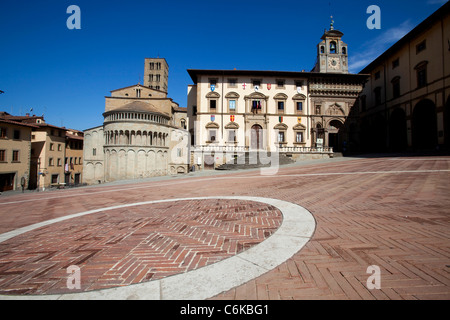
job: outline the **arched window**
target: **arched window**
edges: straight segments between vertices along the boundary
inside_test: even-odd
[[[335,41],[331,41],[330,44],[330,52],[331,54],[335,54],[338,53],[337,48],[337,43]]]

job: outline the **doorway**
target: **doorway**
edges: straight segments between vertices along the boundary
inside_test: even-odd
[[[437,139],[437,123],[436,108],[434,103],[427,99],[418,103],[414,109],[413,114],[413,128],[412,126],[413,134],[413,145],[415,149],[432,149],[436,148],[438,142]]]
[[[251,129],[251,149],[254,150],[260,150],[264,149],[263,146],[264,137],[263,136],[263,128],[259,125],[253,125]]]
[[[10,173],[6,174],[0,174],[0,192],[14,190],[14,183],[15,173]]]
[[[337,120],[334,120],[330,122],[328,129],[328,146],[334,149],[332,150],[336,152],[340,152],[342,151],[343,137],[342,138],[343,130],[343,123]]]

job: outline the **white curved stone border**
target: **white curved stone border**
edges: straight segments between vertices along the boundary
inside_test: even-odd
[[[304,247],[313,235],[316,225],[315,220],[311,213],[302,207],[282,200],[253,197],[234,197],[212,197],[173,199],[144,202],[117,206],[84,212],[47,221],[22,228],[0,235],[0,243],[19,235],[44,226],[90,214],[122,208],[160,203],[196,200],[239,200],[259,202],[274,206],[281,211],[283,218],[281,226],[271,237],[259,244],[239,254],[211,265],[185,273],[172,276],[157,280],[127,286],[80,293],[53,295],[12,296],[0,296],[0,300],[5,299],[21,299],[54,300],[58,299],[71,300],[124,300],[128,299],[141,300],[202,300],[213,297],[221,293],[248,282],[264,274],[278,266],[290,258]]]

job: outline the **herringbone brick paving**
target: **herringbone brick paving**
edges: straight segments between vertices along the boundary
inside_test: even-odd
[[[450,299],[450,157],[423,157],[419,158],[392,158],[352,159],[321,164],[283,168],[275,176],[262,176],[256,171],[215,176],[142,183],[129,185],[59,191],[54,193],[11,196],[0,200],[0,232],[5,232],[41,221],[79,212],[116,205],[163,199],[211,196],[254,196],[280,199],[301,205],[313,214],[317,222],[317,228],[311,241],[299,252],[280,266],[262,276],[222,294],[214,299]],[[380,266],[381,273],[381,289],[368,290],[366,283],[368,277],[367,268],[372,265]],[[44,261],[54,252],[43,249],[35,258]],[[111,263],[120,255],[120,246],[115,253],[110,255]],[[83,255],[90,263],[92,251],[85,251]],[[45,266],[41,270],[36,270],[30,277],[46,271]],[[11,269],[3,272],[17,273],[19,269]],[[122,212],[125,221],[128,213]]]
[[[269,205],[246,201],[203,200],[149,205],[120,209],[81,217],[41,228],[16,237],[0,244],[0,294],[52,294],[74,292],[67,288],[67,268],[72,265],[80,267],[83,278],[81,292],[133,284],[153,280],[203,267],[239,253],[266,239],[280,226],[282,218],[280,211]]]

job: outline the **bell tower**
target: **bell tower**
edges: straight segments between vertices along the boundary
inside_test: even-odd
[[[342,41],[343,33],[339,31],[334,29],[334,22],[332,19],[329,31],[325,30],[322,40],[317,47],[318,53],[316,66],[314,67],[313,72],[328,73],[348,73],[348,46]]]

